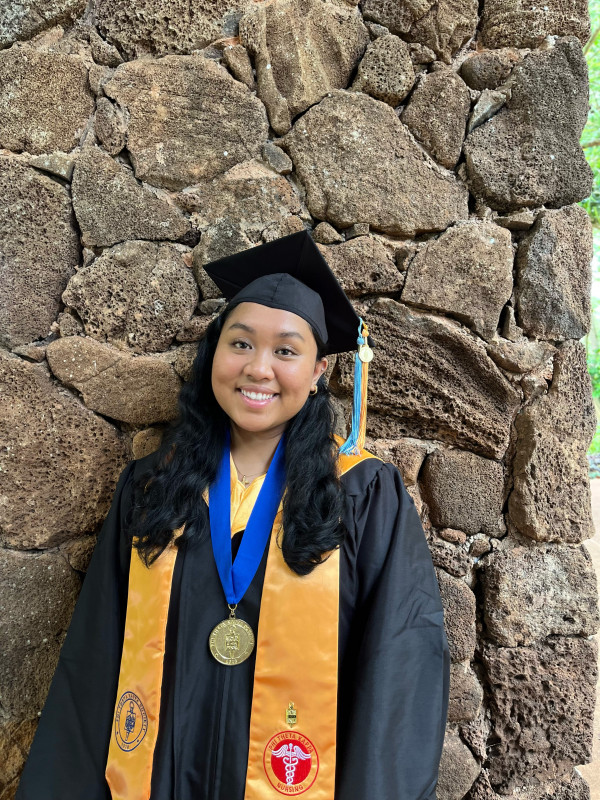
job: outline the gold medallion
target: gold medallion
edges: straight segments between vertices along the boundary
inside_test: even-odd
[[[213,629],[209,638],[209,648],[214,658],[221,663],[227,665],[236,665],[246,660],[253,651],[255,640],[253,629],[245,621],[235,617],[235,606],[229,605],[230,617],[217,624]]]
[[[373,358],[373,351],[366,343],[361,345],[360,346],[358,351],[359,359],[363,362],[370,362]]]

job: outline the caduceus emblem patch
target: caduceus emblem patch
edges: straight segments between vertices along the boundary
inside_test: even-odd
[[[319,766],[318,756],[315,746],[307,737],[296,731],[287,730],[276,734],[270,739],[265,748],[263,759],[265,771],[272,786],[279,792],[288,796],[300,795],[312,786],[316,778]]]

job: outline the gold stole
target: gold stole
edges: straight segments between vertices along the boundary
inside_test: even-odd
[[[337,708],[339,587],[339,549],[332,550],[327,560],[303,577],[289,569],[276,542],[281,525],[282,509],[280,504],[272,529],[261,601],[252,702],[245,800],[269,800],[303,793],[309,800],[333,800],[335,781]],[[113,800],[149,800],[153,760],[158,731],[167,619],[177,547],[172,542],[148,569],[132,549],[124,640],[111,737],[105,775]],[[363,450],[360,456],[338,455],[338,468],[341,475],[366,458],[377,457]],[[182,526],[174,532],[176,538],[184,530]]]

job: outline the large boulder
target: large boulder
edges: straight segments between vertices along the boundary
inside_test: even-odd
[[[260,155],[261,147],[267,141],[268,123],[264,105],[244,84],[234,79],[223,66],[199,54],[186,56],[169,55],[156,60],[143,59],[125,63],[116,68],[111,79],[103,85],[104,92],[124,110],[127,121],[127,145],[136,177],[157,186],[178,189],[212,178],[238,163]]]
[[[468,192],[453,174],[440,167],[423,152],[389,105],[361,93],[338,90],[332,92],[298,119],[289,133],[276,142],[291,155],[298,176],[306,189],[306,200],[309,211],[316,218],[329,221],[335,226],[345,228],[357,222],[369,222],[371,229],[398,236],[413,236],[420,233],[445,229],[451,223],[468,217]]]
[[[458,224],[451,227],[437,238],[428,240],[419,250],[409,265],[401,297],[404,303],[448,314],[466,324],[485,339],[493,339],[498,327],[502,310],[511,296],[513,285],[513,250],[510,232],[492,222],[476,220]]]
[[[79,247],[69,195],[66,189],[56,181],[27,166],[14,156],[0,155],[0,262],[2,266],[2,280],[0,284],[0,344],[11,348],[47,336],[60,308],[61,293],[78,265]]]
[[[571,636],[553,636],[531,647],[500,647],[483,642],[482,658],[490,701],[494,748],[489,748],[487,766],[491,783],[500,794],[507,795],[527,784],[559,778],[576,766],[590,761],[592,749],[595,688],[598,671],[596,662],[598,653],[598,642]]]
[[[559,545],[543,544],[533,547],[519,546],[490,553],[482,559],[479,566],[483,593],[483,610],[488,638],[500,645],[511,647],[531,645],[549,635],[590,637],[596,633],[600,624],[596,579],[593,562],[585,546],[567,547]]]
[[[489,458],[502,458],[509,443],[511,422],[519,406],[522,393],[510,383],[486,353],[484,345],[462,328],[459,323],[413,310],[393,300],[381,298],[371,306],[367,317],[376,346],[369,376],[369,413],[367,424],[369,433],[375,437],[397,438],[401,436],[440,440]],[[349,392],[353,381],[353,360],[345,355],[338,358],[340,385]]]
[[[131,169],[114,159],[99,147],[90,146],[84,148],[78,157],[74,171],[72,186],[73,205],[81,231],[82,243],[88,247],[105,247],[129,239],[159,240],[164,239],[178,240],[184,237],[190,229],[190,224],[181,211],[174,206],[166,197],[157,196],[149,187],[137,181]]]
[[[4,355],[0,352],[0,379],[2,396],[6,399],[0,421],[3,446],[0,450],[0,473],[3,477],[0,498],[0,543],[14,548],[35,549],[54,546],[92,530],[102,521],[108,510],[118,475],[130,456],[127,440],[115,427],[94,414],[69,392],[52,380],[45,364],[32,364],[17,357]]]
[[[554,375],[547,393],[537,398],[518,413],[514,422],[517,434],[516,451],[513,463],[514,488],[509,497],[508,506],[510,518],[520,532],[535,540],[571,543],[579,543],[593,536],[594,531],[591,513],[591,495],[586,454],[596,428],[596,415],[591,394],[591,380],[587,369],[585,345],[578,341],[568,341],[559,348],[554,360]]]
[[[579,205],[572,205],[558,210],[543,210],[538,214],[535,224],[519,244],[516,261],[517,273],[515,291],[517,324],[530,336],[552,340],[571,339],[580,339],[589,332],[591,321],[591,295],[593,244],[593,230],[589,214]]]
[[[190,250],[182,245],[138,241],[130,241],[106,249],[101,256],[79,270],[71,279],[62,297],[65,304],[76,311],[84,326],[86,335],[126,349],[130,348],[136,351],[156,352],[166,350],[179,330],[191,317],[198,301],[198,289],[189,265],[191,258]]]
[[[486,48],[498,48],[508,46],[519,48],[534,48],[540,46],[548,36],[558,36],[573,35],[578,37],[583,45],[587,42],[590,36],[590,18],[587,0],[544,0],[543,4],[535,0],[485,0],[481,22],[481,30],[482,40]]]
[[[3,644],[3,655],[0,668],[0,691],[2,695],[3,713],[12,717],[35,718],[42,710],[58,658],[59,653],[81,585],[80,577],[60,552],[53,551],[25,553],[10,549],[0,549],[0,638]]]
[[[505,529],[502,516],[504,493],[504,474],[502,465],[495,460],[483,458],[473,453],[456,449],[439,448],[426,457],[421,475],[422,497],[428,503],[430,520],[437,527],[443,528],[447,527],[464,531],[468,536],[482,532],[489,536],[499,536]]]
[[[358,11],[326,0],[278,0],[277,3],[253,3],[239,22],[240,41],[253,56],[256,71],[257,93],[266,106],[272,128],[278,135],[287,132],[296,116],[320,100],[331,90],[346,87],[357,64],[369,42],[369,34]]]
[[[83,59],[76,55],[38,51],[26,44],[16,43],[11,48],[0,51],[0,147],[19,152],[24,151],[34,154],[49,153],[55,150],[70,151],[78,144],[94,108],[94,99],[88,85],[88,71]]]
[[[509,211],[544,205],[554,208],[582,200],[591,193],[593,174],[580,145],[580,137],[588,115],[589,84],[587,66],[579,40],[574,37],[565,37],[548,49],[532,51],[515,67],[506,86],[511,96],[495,115],[471,131],[464,144],[469,185],[473,194],[484,199],[489,206],[500,211]]]
[[[400,118],[431,156],[440,164],[449,169],[454,169],[460,157],[471,103],[469,90],[460,76],[450,68],[423,75],[412,94]]]
[[[415,79],[415,72],[408,45],[399,37],[391,35],[379,36],[369,44],[362,59],[358,65],[357,73],[352,85],[352,90],[365,92],[375,98],[394,106],[399,105],[412,89]]]
[[[430,49],[444,62],[450,63],[454,54],[475,35],[478,21],[478,0],[408,0],[404,3],[393,0],[363,0],[361,5],[365,19],[373,21],[387,27],[391,33],[401,35],[406,41],[419,43]]]
[[[236,165],[217,177],[190,187],[178,194],[177,199],[181,207],[190,214],[190,219],[195,229],[204,232],[211,226],[224,222],[236,228],[250,239],[256,241],[268,226],[285,221],[292,215],[298,215],[301,211],[301,203],[293,186],[287,179],[257,159],[252,159]]]
[[[85,10],[87,0],[27,0],[27,2],[11,3],[4,3],[0,17],[0,48],[5,48],[16,40],[28,39],[43,30],[57,24],[68,24]]]
[[[134,356],[87,337],[69,336],[52,341],[47,348],[47,359],[52,372],[63,384],[80,391],[87,407],[109,418],[140,426],[173,420],[177,412],[177,399],[182,383],[173,365],[176,353],[169,352],[155,356]]]
[[[166,6],[163,0],[95,0],[95,17],[99,29],[109,42],[117,45],[129,59],[152,55],[160,56],[170,53],[187,53],[205,47],[218,38],[235,35],[240,14],[248,6],[252,6],[252,0],[213,0],[209,2],[191,3],[187,0],[170,0]]]

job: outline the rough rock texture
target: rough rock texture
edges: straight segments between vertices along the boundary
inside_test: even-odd
[[[2,276],[0,283],[0,344],[10,347],[18,346],[47,335],[58,313],[61,294],[78,262],[79,248],[77,236],[73,228],[73,216],[69,195],[60,184],[11,156],[0,155],[0,268]]]
[[[508,47],[495,50],[486,50],[472,54],[462,62],[459,72],[464,81],[470,88],[480,91],[487,89],[494,90],[506,81],[511,73],[513,68],[522,58],[519,51]]]
[[[233,78],[224,67],[201,55],[169,55],[155,61],[144,59],[123,64],[116,69],[112,78],[103,87],[106,94],[125,110],[127,119],[127,145],[136,177],[157,186],[173,189],[179,189],[202,180],[207,180],[225,171],[240,162],[259,155],[261,146],[267,140],[268,124],[264,106],[246,86]]]
[[[126,134],[127,126],[123,112],[113,103],[107,98],[102,96],[97,99],[94,129],[97,137],[99,141],[107,152],[111,155],[115,155],[121,152],[125,146],[126,142]]]
[[[0,543],[15,548],[41,548],[50,547],[94,529],[106,516],[119,472],[127,461],[128,450],[124,437],[110,424],[93,414],[69,392],[52,380],[45,365],[29,363],[20,358],[7,356],[0,350],[0,392],[7,402],[3,404],[0,438],[3,443],[0,453],[0,472],[2,479],[0,494]]]
[[[556,780],[550,780],[536,781],[534,785],[529,785],[519,790],[519,797],[523,800],[590,800],[590,788],[578,770],[574,768],[570,773]],[[466,800],[502,800],[506,795],[496,794],[490,782],[488,769],[483,768],[466,797]]]
[[[455,731],[451,731],[446,734],[439,770],[438,784],[436,788],[436,795],[439,800],[460,800],[470,788],[478,774],[480,768],[471,751]]]
[[[585,546],[573,547],[545,544],[540,546],[521,546],[488,554],[481,562],[481,577],[484,594],[483,610],[488,638],[498,644],[509,647],[533,644],[551,634],[588,637],[593,635],[600,625],[596,576],[591,558]]]
[[[4,48],[16,40],[29,38],[43,30],[57,24],[67,24],[83,12],[86,5],[85,0],[26,0],[26,2],[12,3],[3,3],[0,19],[0,47]]]
[[[320,251],[349,297],[355,297],[367,294],[378,294],[398,291],[402,285],[402,277],[395,264],[393,252],[372,236],[360,236],[341,243],[328,246],[318,245]]]
[[[448,721],[453,722],[475,720],[483,702],[483,689],[470,667],[460,663],[453,663],[450,669],[450,693],[448,713]]]
[[[182,208],[190,214],[190,219],[197,230],[203,231],[212,225],[227,221],[253,240],[257,240],[264,229],[274,223],[279,223],[291,215],[299,214],[301,210],[300,201],[292,185],[283,177],[260,161],[252,159],[237,165],[218,177],[187,189],[180,193],[177,198]]]
[[[587,0],[545,0],[544,4],[533,0],[485,0],[484,11],[481,21],[481,32],[484,46],[488,48],[495,48],[507,46],[522,48],[539,46],[547,36],[561,36],[570,35],[577,36],[583,46],[590,37],[590,21]]]
[[[128,355],[117,349],[89,338],[73,336],[58,339],[50,343],[47,349],[47,360],[53,373],[64,385],[79,390],[87,407],[107,417],[137,425],[144,425],[172,420],[176,413],[176,400],[182,384],[171,363],[172,357],[167,353],[168,358]]]
[[[580,136],[587,117],[589,96],[587,66],[579,40],[574,37],[558,39],[554,48],[530,52],[514,69],[510,81],[511,97],[497,114],[469,134],[464,145],[470,190],[494,209],[508,211],[544,204],[554,208],[584,199],[591,193],[593,175],[579,143]]]
[[[420,43],[429,48],[444,62],[450,63],[451,57],[475,34],[478,17],[478,0],[412,0],[400,3],[390,0],[363,0],[362,7],[365,19],[369,19],[384,25],[393,33],[405,36],[408,41]]]
[[[293,118],[323,98],[331,89],[346,88],[352,73],[369,42],[369,35],[359,13],[354,9],[324,0],[278,0],[278,3],[255,3],[240,20],[239,27],[240,41],[252,55],[256,71],[257,93],[266,106],[272,128],[278,135],[287,132],[291,126]]]
[[[593,732],[594,691],[598,672],[597,665],[598,643],[591,640],[558,636],[531,647],[499,647],[484,643],[482,659],[486,670],[491,702],[494,747],[488,749],[490,780],[495,790],[503,794],[509,794],[532,779],[543,780],[560,778],[574,766],[590,761]]]
[[[0,789],[8,799],[13,798],[18,785],[22,766],[27,757],[37,725],[37,721],[33,719],[25,720],[18,718],[14,721],[0,722],[0,763],[2,767],[0,771]]]
[[[34,717],[42,710],[61,646],[81,584],[78,574],[69,565],[65,557],[55,551],[36,553],[25,553],[4,548],[0,553],[0,634],[5,648],[0,669],[0,686],[3,716],[16,715]]]
[[[87,86],[87,68],[79,56],[56,53],[39,52],[25,44],[15,43],[10,49],[0,51],[0,146],[16,152],[27,151],[34,154],[48,153],[54,150],[69,151],[77,145],[93,111],[94,105],[93,97]]]
[[[461,579],[450,576],[445,571],[437,569],[437,575],[444,611],[444,620],[452,662],[466,661],[473,658],[476,641],[475,616],[476,603],[474,594],[467,584]]]
[[[451,222],[468,217],[467,195],[453,174],[437,166],[416,144],[406,129],[388,105],[360,93],[338,90],[331,93],[297,120],[291,131],[276,142],[292,157],[299,178],[306,188],[308,209],[312,215],[343,228],[358,222],[368,222],[372,229],[395,235],[410,236],[428,231],[444,230]],[[436,196],[435,205],[430,202],[430,196]]]
[[[439,538],[433,536],[429,544],[432,560],[435,566],[456,577],[464,577],[468,575],[472,565],[472,560],[471,555],[466,552],[464,547],[460,547],[466,539],[466,534],[462,531],[449,528],[443,528],[439,533]],[[450,543],[445,539],[451,539],[452,536],[457,537],[454,542]],[[458,540],[462,538],[462,543]]]
[[[108,40],[119,47],[129,59],[150,55],[163,55],[169,53],[187,53],[204,47],[221,36],[235,36],[240,12],[251,4],[250,0],[196,0],[191,4],[186,0],[171,0],[166,4],[161,0],[139,0],[134,3],[124,0],[96,0],[95,5],[96,20],[100,31]]]
[[[177,332],[191,317],[198,301],[198,289],[190,268],[186,262],[191,262],[190,250],[180,245],[139,241],[131,241],[106,249],[100,257],[77,272],[71,279],[62,297],[65,304],[77,312],[84,325],[86,335],[125,348],[130,347],[136,351],[156,352],[166,350]]]
[[[250,57],[246,48],[239,44],[225,46],[223,53],[223,61],[235,78],[245,84],[253,92],[256,88],[256,82]]]
[[[182,239],[189,230],[190,224],[183,214],[164,197],[159,196],[148,187],[138,182],[129,168],[111,157],[99,147],[91,146],[83,149],[77,160],[74,172],[72,187],[73,206],[81,231],[82,242],[86,247],[107,246],[129,239]]]
[[[557,210],[541,210],[531,230],[519,245],[516,262],[518,271],[515,289],[517,322],[527,335],[554,340],[567,339],[580,339],[588,333],[590,328],[591,262],[593,251],[593,236],[591,219],[580,205],[573,205]]]
[[[548,392],[524,408],[516,417],[517,450],[513,465],[514,488],[509,498],[508,507],[510,518],[521,532],[534,540],[577,543],[593,536],[589,479],[586,453],[596,428],[596,417],[591,394],[591,380],[587,370],[585,346],[579,341],[563,343],[554,358],[554,375]]]
[[[369,374],[370,416],[367,423],[371,435],[395,438],[402,436],[437,439],[491,458],[501,458],[507,448],[511,422],[518,409],[520,395],[486,354],[483,344],[466,334],[459,324],[423,313],[414,312],[406,306],[389,299],[379,299],[370,309],[368,318],[376,320],[377,360]],[[352,361],[346,356],[339,359],[342,386],[350,390]]]
[[[361,91],[392,106],[397,106],[408,94],[413,86],[415,78],[415,72],[408,45],[399,37],[392,35],[385,35],[377,38],[369,44],[362,59],[359,63],[357,73],[351,88],[356,91]]]
[[[401,115],[401,120],[432,157],[440,164],[449,169],[453,169],[459,160],[466,131],[466,124],[470,108],[470,93],[464,81],[453,70],[439,70],[424,75],[411,95],[410,99]]]
[[[502,518],[504,471],[501,463],[478,456],[473,453],[456,449],[440,448],[426,457],[420,478],[422,482],[421,493],[429,508],[431,522],[438,527],[448,527],[464,531],[468,535],[474,535],[480,532],[496,537],[505,530]]]
[[[492,338],[498,326],[501,311],[511,295],[513,284],[513,251],[510,232],[490,222],[474,221],[453,226],[439,236],[426,242],[410,263],[401,297],[404,303],[445,313],[463,322],[484,338]]]
[[[408,488],[416,485],[419,471],[427,454],[434,447],[418,439],[408,437],[401,439],[381,439],[369,440],[367,449],[386,461],[391,461],[400,469],[404,483]]]

